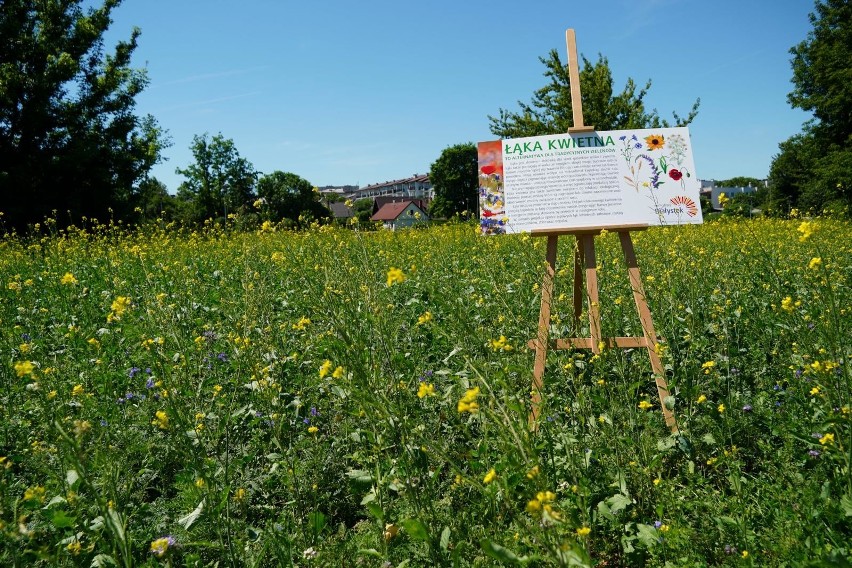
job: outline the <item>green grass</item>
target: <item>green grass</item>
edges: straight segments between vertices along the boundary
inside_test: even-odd
[[[671,437],[662,419],[647,355],[643,350],[555,351],[548,357],[541,425],[534,435],[527,429],[533,356],[526,346],[537,326],[545,242],[525,235],[482,238],[472,225],[445,225],[423,230],[366,233],[320,226],[306,232],[240,232],[213,227],[198,232],[151,228],[131,233],[114,226],[0,240],[0,393],[0,564],[7,566],[401,566],[595,566],[761,566],[844,565],[852,532],[850,313],[852,309],[852,225],[829,219],[811,220],[812,235],[802,238],[801,221],[758,219],[649,230],[633,236],[658,334],[681,435]],[[617,237],[597,237],[604,336],[641,334]],[[552,330],[554,338],[589,333],[571,329],[572,238],[561,238]]]

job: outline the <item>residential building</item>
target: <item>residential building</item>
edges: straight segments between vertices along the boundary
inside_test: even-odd
[[[373,198],[381,196],[392,196],[411,199],[420,199],[427,202],[431,200],[433,196],[432,187],[426,174],[415,174],[408,178],[389,181],[369,185],[362,187],[356,189],[347,196],[351,199],[356,200],[366,198]]]
[[[412,200],[402,202],[388,203],[381,207],[379,211],[371,217],[371,221],[383,223],[384,227],[393,230],[399,228],[410,227],[418,223],[424,223],[428,221],[428,214]]]

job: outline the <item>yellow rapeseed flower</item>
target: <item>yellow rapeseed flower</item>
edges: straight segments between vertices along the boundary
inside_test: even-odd
[[[387,274],[387,286],[391,286],[395,284],[404,282],[406,278],[402,270],[391,266]]]
[[[163,537],[158,539],[153,540],[150,545],[150,552],[159,559],[166,555],[170,546],[174,544],[174,540],[173,537]]]
[[[514,348],[508,343],[507,339],[503,334],[496,340],[489,340],[489,345],[493,351],[510,351]]]
[[[117,320],[121,318],[124,314],[131,306],[131,298],[123,296],[119,296],[111,303],[111,320]]]
[[[434,385],[430,383],[426,383],[424,382],[419,385],[417,394],[418,398],[423,398],[429,396],[434,396],[435,390]]]
[[[793,312],[795,308],[795,305],[793,300],[790,296],[786,296],[788,297],[783,298],[781,303],[781,307],[784,311],[789,312]]]
[[[60,284],[65,285],[73,285],[78,283],[78,281],[75,277],[71,272],[67,272],[60,278]]]
[[[14,367],[17,377],[21,378],[30,375],[34,373],[35,368],[34,364],[30,361],[19,361],[14,364]]]
[[[332,370],[333,365],[330,360],[325,360],[321,366],[319,370],[319,378],[325,378]]]
[[[463,397],[458,401],[457,409],[459,413],[468,412],[472,414],[479,412],[479,406],[476,400],[480,392],[479,386],[471,389],[468,389]]]
[[[810,261],[808,265],[809,270],[810,269],[815,269],[822,265],[822,261],[821,257],[813,257]]]
[[[80,384],[76,384],[72,389],[72,396],[77,397],[82,396],[85,394],[85,390],[83,386]]]
[[[497,475],[495,469],[491,468],[485,475],[483,479],[483,484],[487,484],[491,483],[495,479]]]
[[[151,424],[157,427],[162,430],[167,430],[169,427],[169,419],[167,414],[164,410],[160,410],[155,412],[155,417],[152,421]]]
[[[798,226],[797,231],[801,234],[799,238],[799,242],[803,242],[810,238],[815,230],[814,222],[804,221]]]

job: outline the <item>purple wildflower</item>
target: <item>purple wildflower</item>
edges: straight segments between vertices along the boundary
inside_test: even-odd
[[[137,367],[133,366],[129,371],[129,378],[134,378],[137,373],[140,372],[141,369]]]
[[[752,411],[752,406],[749,404],[745,404],[742,409],[744,412],[748,412]]]
[[[146,385],[145,383],[146,388],[150,389],[155,387],[155,383],[153,379],[149,377],[146,381]]]
[[[815,458],[820,456],[820,451],[811,449],[808,453],[810,456]]]
[[[312,406],[310,409],[310,412],[311,416],[318,416],[319,412],[318,414],[317,408]]]

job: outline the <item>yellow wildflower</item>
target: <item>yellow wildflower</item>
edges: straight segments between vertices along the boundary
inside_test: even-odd
[[[336,379],[340,379],[344,377],[345,375],[345,371],[344,367],[340,366],[337,366],[333,372],[332,374],[332,378]]]
[[[589,535],[591,531],[590,527],[583,526],[585,527],[576,528],[576,533],[578,537],[584,537]]]
[[[809,270],[810,269],[815,269],[822,265],[822,261],[821,257],[813,257],[810,261],[808,265]]]
[[[174,544],[174,537],[162,537],[151,542],[150,547],[150,552],[158,558],[162,558],[167,552],[170,546]]]
[[[319,370],[319,374],[320,378],[325,378],[332,370],[333,365],[330,360],[325,360],[321,366]]]
[[[526,477],[531,480],[535,478],[539,475],[540,471],[540,469],[538,465],[537,465],[532,468],[526,473]]]
[[[496,477],[496,472],[494,468],[491,468],[485,475],[483,479],[483,484],[488,484],[492,482]]]
[[[696,402],[697,404],[701,404],[705,402],[706,402],[707,398],[704,394],[702,394],[697,398]]]
[[[476,413],[479,411],[479,406],[476,400],[480,392],[479,386],[474,388],[468,389],[463,397],[459,401],[457,407],[458,412],[461,413],[465,412]]]
[[[434,396],[435,390],[434,385],[430,383],[426,383],[424,382],[419,385],[417,394],[418,398],[423,398],[429,396]]]
[[[489,345],[493,351],[510,351],[513,349],[512,346],[507,343],[507,339],[503,334],[496,340],[489,340]]]
[[[83,396],[85,394],[85,390],[83,386],[80,384],[76,384],[72,389],[72,396],[77,397]]]
[[[835,437],[833,433],[827,433],[819,439],[820,444],[824,446],[833,443]]]
[[[651,403],[646,400],[642,400],[639,404],[638,407],[643,410],[647,410],[653,406]]]
[[[417,325],[424,325],[427,323],[431,322],[433,320],[433,316],[431,312],[427,311],[425,313],[420,316],[419,316],[418,320]]]
[[[719,404],[717,408],[717,409],[720,414],[724,412],[726,408],[724,404]]]
[[[111,312],[107,319],[110,321],[115,320],[119,320],[124,313],[131,307],[131,298],[123,296],[119,296],[111,303]]]
[[[815,396],[819,394],[820,393],[820,389],[817,385],[810,390],[810,394],[811,396]]]
[[[803,221],[796,230],[801,234],[799,238],[799,242],[803,242],[810,238],[815,230],[814,223],[806,221]]]
[[[788,297],[783,298],[781,304],[781,308],[785,311],[789,312],[793,312],[795,308],[793,299],[789,295]]]
[[[398,528],[395,524],[391,523],[387,523],[383,532],[383,537],[386,541],[390,541],[393,538],[398,534]]]
[[[539,513],[543,504],[537,499],[531,499],[527,504],[526,509],[528,513],[533,514]]]
[[[391,286],[395,284],[404,282],[406,278],[402,270],[391,266],[387,274],[387,286]]]
[[[169,419],[167,414],[164,410],[160,410],[155,413],[155,417],[152,421],[151,424],[157,427],[162,430],[167,430],[169,427]]]
[[[25,490],[23,500],[28,501],[32,500],[40,502],[44,502],[45,498],[45,488],[41,486],[34,486],[36,487],[31,487]]]
[[[73,285],[78,283],[78,281],[72,273],[67,272],[60,278],[60,284],[65,285]]]
[[[34,364],[30,361],[19,361],[14,364],[14,367],[17,377],[21,378],[30,375],[34,373],[35,368]]]
[[[66,549],[71,555],[76,556],[81,552],[82,547],[79,541],[75,537],[66,547]]]
[[[308,432],[312,434],[314,434],[318,432],[319,428],[315,426],[311,426],[308,428]]]

